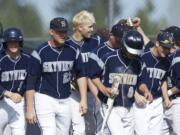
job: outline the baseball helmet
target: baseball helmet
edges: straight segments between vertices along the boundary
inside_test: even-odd
[[[118,23],[116,24],[112,27],[111,33],[115,36],[121,39],[122,38],[123,38],[124,33],[130,30],[132,30],[132,27],[129,26],[124,24]]]
[[[134,30],[132,30],[128,31],[128,32],[124,34],[123,39],[123,45],[127,51],[131,54],[135,55],[139,55],[143,53],[143,49],[144,41],[142,36],[138,31]]]
[[[4,31],[3,36],[3,43],[5,47],[6,43],[6,42],[11,41],[15,41],[19,42],[21,47],[22,47],[23,43],[23,36],[20,29],[12,27],[13,28],[9,28]]]

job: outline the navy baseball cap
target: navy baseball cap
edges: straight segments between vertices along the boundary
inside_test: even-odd
[[[162,31],[158,33],[157,37],[157,41],[159,41],[160,45],[167,48],[171,48],[174,47],[174,39],[173,34],[169,32]]]
[[[52,29],[56,31],[68,31],[69,29],[68,27],[68,23],[66,19],[61,17],[59,17],[52,19],[50,22],[50,29]]]
[[[119,24],[115,24],[112,28],[111,33],[115,36],[121,38],[123,38],[124,33],[132,29],[133,28],[124,24],[118,23]]]
[[[174,38],[175,42],[180,42],[180,28],[176,26],[171,26],[169,27],[164,30],[165,32],[169,32],[172,33]]]

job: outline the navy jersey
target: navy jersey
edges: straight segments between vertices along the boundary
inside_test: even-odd
[[[11,92],[16,92],[22,95],[24,94],[25,90],[33,89],[32,83],[28,83],[26,77],[27,79],[27,75],[31,75],[32,63],[33,58],[32,57],[30,54],[26,53],[23,51],[21,51],[20,56],[19,55],[17,59],[12,59],[5,51],[1,51],[0,54],[0,96],[2,96],[2,95],[5,90],[13,91]]]
[[[71,36],[66,42],[66,44],[67,44],[76,48],[79,49],[82,55],[83,62],[85,66],[85,69],[87,72],[88,68],[88,58],[91,51],[92,51],[100,45],[100,43],[99,38],[98,38],[95,36],[92,37],[87,39],[82,40],[84,41],[79,42],[75,41]]]
[[[177,50],[174,55],[171,66],[172,66],[171,70],[172,74],[171,72],[172,85],[178,87],[176,88],[180,89],[180,71],[179,73],[180,65],[180,50]]]
[[[154,45],[155,44],[151,41],[149,41],[146,45],[144,49],[144,53],[145,52],[151,51],[150,50]]]
[[[89,57],[88,67],[87,74],[92,74],[89,72],[93,71],[90,69],[92,69],[94,64],[95,64],[99,61],[101,60],[98,60],[103,58],[103,56],[108,55],[108,54],[113,52],[114,51],[116,50],[114,49],[110,47],[109,47],[107,42],[105,42],[103,43],[98,47],[93,50],[90,54]]]
[[[35,65],[37,70],[37,76],[41,77],[38,87],[35,89],[41,93],[46,94],[55,98],[60,98],[60,99],[69,97],[70,93],[70,82],[72,78],[72,72],[75,73],[77,78],[84,77],[85,75],[84,67],[82,63],[82,58],[80,54],[80,51],[72,46],[65,45],[56,49],[52,47],[46,42],[35,49],[32,54],[38,61],[39,62]]]
[[[168,75],[168,70],[169,72],[171,62],[170,61],[168,58],[159,58],[159,59],[154,56],[153,55],[151,51],[149,51],[147,52],[142,55],[142,59],[145,63],[147,67],[147,71],[149,76],[147,79],[149,89],[150,89],[152,94],[154,98],[157,98],[161,96],[162,95],[162,91],[161,88],[162,82],[166,80]]]
[[[118,50],[104,56],[102,59],[95,59],[97,58],[93,56],[95,55],[90,55],[90,60],[91,58],[94,62],[90,72],[89,77],[93,79],[96,78],[101,78],[102,76],[102,81],[105,86],[108,87],[112,87],[112,83],[114,76],[118,75],[120,77],[119,82],[120,82],[119,89],[119,94],[115,99],[114,106],[131,106],[134,101],[133,94],[134,96],[134,91],[136,90],[138,85],[137,84],[143,79],[139,76],[142,76],[143,69],[144,67],[142,61],[138,58],[130,61],[127,57],[125,57],[121,51],[122,50]],[[102,102],[106,103],[108,98],[103,93],[99,91],[98,94],[98,96]]]
[[[170,69],[169,70],[167,78],[167,89],[171,89],[173,87],[172,80],[173,82],[172,75],[172,60],[174,59],[175,53],[171,53],[168,57],[168,58],[171,63]]]
[[[101,44],[107,41],[106,39],[101,36],[95,34],[90,37],[97,39],[95,40],[98,40],[98,44]]]
[[[98,47],[91,52],[95,54],[100,58],[104,57],[103,56],[116,50],[117,49],[114,49],[110,47],[109,47],[107,42],[102,43],[99,47]]]

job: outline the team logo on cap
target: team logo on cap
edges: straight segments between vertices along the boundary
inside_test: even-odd
[[[62,27],[66,27],[66,25],[65,21],[61,21],[61,25]]]
[[[167,44],[174,44],[173,39],[174,38],[169,36],[168,39],[167,39],[163,41],[162,42],[162,43]]]

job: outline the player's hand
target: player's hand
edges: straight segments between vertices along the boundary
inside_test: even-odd
[[[96,96],[95,99],[95,103],[98,104],[101,102],[99,98]]]
[[[86,114],[88,109],[87,102],[88,101],[82,101],[81,99],[79,109],[81,115],[85,115]]]
[[[6,90],[4,93],[4,96],[10,99],[15,103],[18,103],[22,101],[22,96],[20,94]]]
[[[152,101],[153,103],[153,97],[151,93],[151,92],[148,91],[144,93],[144,97],[146,98],[147,102],[151,103]]]
[[[22,101],[22,96],[20,94],[16,93],[13,93],[12,91],[12,96],[11,94],[10,98],[14,103],[18,103]]]
[[[25,114],[26,119],[29,124],[35,124],[37,120],[36,117],[34,109],[28,109],[27,107],[26,116]]]
[[[134,96],[135,98],[135,102],[138,104],[136,105],[143,106],[146,104],[147,104],[147,99],[143,96],[141,95],[137,92],[136,91]]]
[[[111,95],[111,88],[106,87],[105,86],[103,90],[101,90],[102,93],[108,97],[112,96]]]
[[[172,106],[172,102],[168,99],[170,98],[164,100],[164,105],[166,109],[167,107],[167,109],[171,107]]]
[[[137,28],[138,27],[139,27],[141,23],[141,19],[138,17],[136,17],[132,19],[133,25],[133,26]]]

